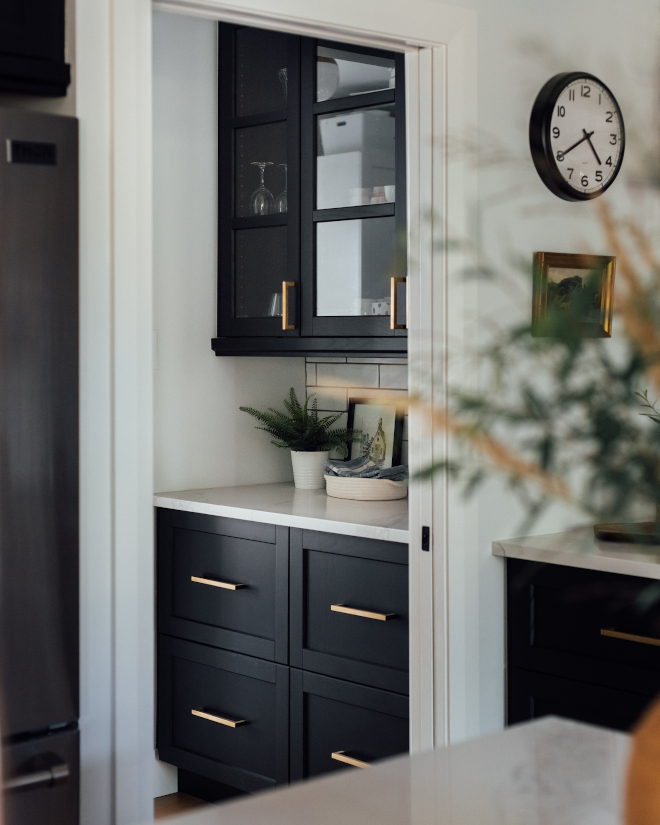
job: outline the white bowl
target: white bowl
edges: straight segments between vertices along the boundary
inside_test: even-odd
[[[326,487],[327,494],[332,497],[356,500],[392,500],[406,498],[408,491],[408,481],[393,481],[388,479],[343,477],[331,475],[325,475]]]

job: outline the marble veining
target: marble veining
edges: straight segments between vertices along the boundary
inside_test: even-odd
[[[566,532],[495,541],[491,544],[494,555],[622,574],[656,579],[660,579],[660,546],[599,541],[595,539],[592,527],[581,527]]]
[[[325,777],[172,819],[171,825],[363,825],[620,825],[629,738],[626,734],[551,717],[542,720],[515,726],[499,733],[424,754],[384,761],[368,770],[351,769]]]
[[[292,482],[157,493],[154,497],[155,506],[186,511],[340,534],[409,544],[408,517],[408,500],[382,501],[354,501],[329,497],[324,490],[296,490]]]

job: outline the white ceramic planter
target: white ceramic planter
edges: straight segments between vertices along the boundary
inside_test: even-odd
[[[301,452],[292,450],[291,455],[293,470],[295,487],[298,489],[321,489],[325,487],[324,470],[324,465],[329,456],[329,452]]]

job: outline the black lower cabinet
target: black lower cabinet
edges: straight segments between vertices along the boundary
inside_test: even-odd
[[[642,695],[601,686],[513,668],[510,674],[508,723],[513,724],[550,715],[558,716],[627,732],[639,718],[653,697]]]
[[[409,743],[408,698],[404,696],[312,673],[291,669],[291,780],[299,780],[338,770],[365,767],[380,759],[407,752]]]
[[[552,714],[619,730],[630,730],[660,689],[660,601],[657,582],[642,578],[515,559],[508,559],[507,580],[508,720],[510,724]]]
[[[338,770],[353,770],[409,750],[407,546],[399,544],[161,509],[158,513],[158,684],[157,745],[160,759],[179,767],[179,789],[211,802]]]
[[[289,668],[262,660],[162,635],[159,646],[159,699],[158,746],[160,759],[244,791],[253,791],[288,782]]]

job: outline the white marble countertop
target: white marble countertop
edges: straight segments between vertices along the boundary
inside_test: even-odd
[[[621,811],[629,738],[624,734],[551,717],[514,727],[503,732],[425,754],[385,761],[368,770],[350,769],[326,777],[255,795],[251,798],[209,807],[167,821],[173,825],[374,825],[617,825],[622,822]]]
[[[404,543],[409,543],[408,517],[408,499],[389,501],[355,501],[329,497],[324,490],[296,490],[292,482],[234,487],[227,487],[157,493],[154,497],[155,506],[192,512],[360,537]]]
[[[660,546],[600,541],[595,539],[592,527],[581,527],[566,532],[495,541],[491,544],[494,555],[630,575],[660,580]]]

